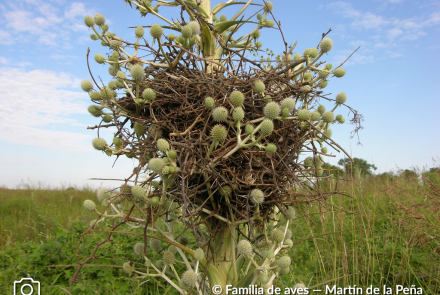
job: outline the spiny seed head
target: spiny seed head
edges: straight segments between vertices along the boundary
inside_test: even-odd
[[[286,275],[290,273],[290,268],[288,267],[286,268],[280,268],[278,272],[280,276]]]
[[[254,132],[254,128],[253,126],[248,124],[248,125],[245,126],[245,132],[248,134],[252,134],[250,133]]]
[[[311,114],[311,112],[309,110],[305,109],[301,110],[300,110],[297,115],[298,119],[299,120],[303,120],[301,121],[308,120],[310,118]]]
[[[134,125],[134,133],[135,131],[136,135],[141,136],[145,134],[147,129],[146,128],[144,125],[138,122],[137,121]]]
[[[272,143],[268,143],[266,147],[266,152],[271,153],[275,153],[277,149],[277,146],[276,145]]]
[[[274,126],[273,121],[269,119],[265,119],[261,124],[261,129],[260,129],[262,134],[265,135],[269,135],[273,132],[274,128]]]
[[[244,119],[245,115],[243,109],[240,107],[236,107],[238,108],[235,108],[232,114],[233,119],[236,123],[238,121],[242,121]]]
[[[192,30],[192,34],[193,36],[196,35],[200,34],[200,26],[198,22],[196,21],[191,21],[188,25],[191,29]]]
[[[281,113],[282,117],[286,117],[289,116],[290,112],[287,108],[282,108],[282,109]]]
[[[287,229],[285,237],[285,239],[291,239],[292,235],[292,233],[290,229]],[[281,228],[281,229],[284,233],[285,229],[285,227]]]
[[[167,252],[164,252],[163,256],[163,260],[167,265],[171,265],[174,264],[175,260],[175,257],[173,253],[169,251],[165,251]]]
[[[304,165],[305,167],[309,167],[313,165],[313,158],[311,157],[307,157],[304,161]]]
[[[323,134],[330,138],[332,134],[332,130],[330,129],[328,129],[324,131]]]
[[[326,109],[324,105],[319,105],[317,109],[317,110],[321,115],[324,114]]]
[[[106,149],[107,144],[105,140],[101,138],[96,138],[94,139],[93,139],[92,143],[93,147],[97,150],[102,150],[102,151]]]
[[[162,170],[165,165],[165,163],[163,159],[161,158],[152,158],[149,162],[149,169],[156,173],[161,174],[162,172]]]
[[[115,77],[119,69],[118,68],[114,66],[110,66],[108,70],[109,74],[114,77],[114,75]]]
[[[260,41],[256,42],[255,41],[255,45],[257,48],[261,48],[263,44],[261,43],[263,42],[258,42]]]
[[[161,174],[164,175],[170,174],[170,166],[164,166],[162,169],[162,170]]]
[[[225,139],[227,135],[227,131],[224,126],[223,126],[219,124],[213,127],[211,131],[211,135],[214,141],[221,142]]]
[[[233,91],[230,96],[230,100],[231,102],[234,107],[238,107],[241,106],[244,100],[244,94],[239,91]]]
[[[232,192],[232,188],[230,186],[226,185],[227,186],[224,186],[219,189],[220,195],[225,196],[223,197],[228,197],[230,196]]]
[[[295,219],[296,215],[296,211],[295,211],[294,207],[291,207],[289,206],[286,211],[286,214],[285,215],[287,219],[291,220]]]
[[[154,90],[150,88],[146,88],[143,92],[142,96],[146,101],[150,102],[155,100],[156,96],[156,94]]]
[[[329,63],[325,65],[325,69],[330,70],[332,68],[332,64],[330,63]]]
[[[340,115],[340,114],[336,116],[336,121],[337,121],[342,124],[345,123],[345,120],[342,115]]]
[[[281,108],[286,108],[290,111],[289,112],[293,110],[295,106],[295,104],[296,104],[294,99],[289,97],[290,98],[286,98],[282,100],[280,104]]]
[[[182,276],[182,280],[185,285],[190,286],[194,286],[197,282],[197,275],[194,271],[190,270],[187,270]]]
[[[295,61],[302,59],[302,58],[301,54],[297,53],[296,55],[295,53],[293,60],[294,58],[294,62]]]
[[[113,37],[113,41],[112,39],[109,44],[112,49],[116,50],[120,47],[122,46],[122,42],[120,41],[123,40],[119,37]]]
[[[85,200],[83,204],[83,207],[88,211],[94,211],[96,208],[96,204],[91,200]]]
[[[126,74],[124,72],[120,71],[119,70],[116,74],[116,78],[121,79],[126,79]]]
[[[265,3],[263,7],[264,12],[268,13],[272,11],[274,6],[272,2],[269,1],[265,2]]]
[[[153,24],[150,29],[150,33],[153,38],[160,38],[162,36],[163,32],[163,28],[158,24]]]
[[[205,101],[205,107],[209,110],[210,110],[214,107],[215,103],[214,99],[211,97],[206,97],[204,103]]]
[[[119,149],[123,147],[124,142],[121,138],[117,137],[113,138],[113,144],[114,144],[116,149]]]
[[[85,16],[84,21],[84,22],[87,27],[91,27],[95,24],[94,19],[90,16]]]
[[[137,185],[135,185],[131,190],[131,192],[133,196],[136,200],[140,200],[144,199],[145,195],[145,191],[144,190],[141,186]]]
[[[321,150],[322,153],[327,154],[328,151],[326,147],[323,147]]]
[[[144,34],[144,30],[142,26],[138,26],[135,30],[135,36],[139,38],[142,38]]]
[[[224,14],[220,16],[220,21],[222,21],[222,22],[227,20],[226,14],[225,16]]]
[[[263,112],[265,116],[265,117],[271,120],[275,119],[280,113],[281,109],[278,103],[276,102],[270,102],[264,107]]]
[[[171,33],[172,34],[167,35],[169,36],[167,37],[170,42],[174,41],[176,37],[175,35]]]
[[[308,72],[304,74],[304,80],[309,81],[311,81],[313,78],[313,74],[309,72]]]
[[[136,243],[133,248],[134,252],[137,256],[142,256],[144,252],[144,243]]]
[[[309,57],[314,58],[318,56],[319,52],[317,48],[308,48],[304,51],[303,56],[311,56]]]
[[[325,38],[321,41],[320,45],[321,51],[325,53],[326,52],[330,51],[333,47],[333,41],[329,38]]]
[[[174,161],[175,160],[177,156],[177,152],[173,150],[169,150],[167,154],[170,159]]]
[[[97,53],[99,54],[95,54],[94,58],[96,62],[100,64],[104,63],[105,59],[104,55]]]
[[[195,249],[194,255],[194,259],[198,261],[199,261],[203,260],[205,255],[203,249],[199,248],[196,251]]]
[[[316,121],[320,119],[321,115],[319,112],[315,111],[311,113],[311,119],[312,121]]]
[[[157,260],[155,264],[158,269],[161,270],[165,267],[165,262],[162,260]]]
[[[110,89],[114,90],[116,88],[116,84],[115,81],[109,81],[108,86]]]
[[[90,114],[95,117],[99,117],[103,114],[102,109],[102,108],[95,105],[92,105],[87,108],[89,109],[87,109]]]
[[[262,284],[266,284],[268,283],[270,279],[267,273],[268,272],[264,272],[259,275],[258,279]]]
[[[97,198],[99,202],[101,202],[107,198],[109,197],[109,195],[108,191],[104,188],[100,188],[99,190],[98,188],[97,194]]]
[[[181,236],[179,239],[179,243],[183,245],[184,246],[186,246],[189,242],[189,238],[186,236]]]
[[[260,14],[257,14],[257,19],[260,20],[264,17]]]
[[[334,76],[339,78],[344,76],[346,73],[345,69],[339,68],[335,69],[333,72]]]
[[[130,69],[130,73],[132,77],[132,78],[135,82],[139,82],[142,81],[145,75],[145,74],[144,70],[142,66],[138,64],[136,64]]]
[[[327,123],[330,123],[334,121],[334,116],[333,112],[327,112],[322,115],[322,120]]]
[[[255,82],[254,85],[255,90],[259,93],[263,93],[265,90],[265,86],[263,82],[259,80]]]
[[[324,88],[328,85],[328,81],[324,81],[318,86],[322,89]]]
[[[98,93],[100,92],[90,92],[89,97],[90,95],[91,100],[100,100],[101,98],[100,94]]]
[[[270,28],[274,26],[274,21],[273,21],[269,19],[268,18],[265,22],[265,26]]]
[[[346,102],[347,98],[347,96],[345,92],[341,92],[337,94],[336,97],[336,101],[340,104],[342,104]]]
[[[154,207],[158,205],[160,201],[159,197],[155,196],[149,199],[149,203]]]
[[[125,272],[130,275],[135,269],[133,265],[131,263],[127,262],[125,263],[124,263],[122,267],[124,271]]]
[[[259,189],[253,189],[250,194],[251,200],[254,204],[261,204],[264,200],[264,193]]]
[[[94,19],[95,24],[99,26],[101,26],[105,24],[105,17],[101,14],[95,14]]]
[[[192,30],[189,25],[185,25],[182,29],[181,31],[182,37],[185,37],[183,38],[187,39],[191,38],[192,34]]]
[[[147,261],[146,259],[144,264],[147,268],[151,267],[151,263],[152,264],[150,260],[147,259]]]
[[[150,238],[149,244],[150,248],[155,251],[158,252],[161,250],[161,241],[157,239],[152,238],[151,240]]]
[[[220,107],[216,107],[213,111],[212,115],[215,122],[222,122],[226,121],[228,116],[228,112],[226,108],[221,106]]]
[[[305,290],[307,288],[305,284],[301,283],[297,283],[299,284],[295,284],[293,288],[294,290],[299,289]]]
[[[167,140],[161,138],[157,140],[157,146],[158,150],[164,153],[166,153],[170,148],[170,146]]]
[[[274,231],[272,233],[272,240],[277,243],[281,243],[284,239],[284,235],[283,231],[282,231],[279,229],[274,229]]]
[[[259,38],[261,34],[259,30],[257,30],[251,34],[251,37],[255,39],[258,39]]]
[[[101,26],[101,28],[104,32],[108,31],[109,28],[107,24],[105,24]]]
[[[278,263],[277,263],[280,268],[288,268],[290,266],[291,262],[291,258],[288,256],[286,255],[282,257],[278,260]]]
[[[316,176],[319,177],[323,175],[324,170],[319,168],[320,169],[316,169],[315,172]]]
[[[251,243],[247,240],[241,240],[237,245],[237,250],[238,254],[243,255],[241,256],[247,257],[253,254],[253,249]]]
[[[287,236],[283,243],[283,245],[291,247],[292,245],[293,247],[293,242],[290,238],[288,239],[287,240]]]
[[[268,250],[266,256],[266,258],[271,259],[273,259],[275,256],[273,251],[272,250]]]

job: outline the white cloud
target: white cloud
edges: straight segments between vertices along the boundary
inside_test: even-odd
[[[53,164],[57,163],[55,161],[51,161],[39,159],[28,157],[17,156],[13,156],[7,155],[9,156],[0,156],[0,162],[4,163],[21,164],[35,163],[46,164]]]
[[[390,40],[394,40],[397,37],[403,34],[403,31],[402,30],[397,28],[395,28],[387,30],[388,39]]]
[[[0,29],[0,44],[10,45],[14,43],[14,41],[11,35],[6,31]]]
[[[90,151],[86,142],[91,136],[82,134],[69,132],[60,130],[80,124],[68,116],[87,113],[86,109],[88,97],[84,92],[69,90],[74,87],[78,89],[80,84],[80,80],[72,78],[69,74],[38,70],[26,71],[21,69],[0,67],[0,78],[6,87],[0,88],[0,98],[2,106],[0,110],[0,131],[3,140],[7,142],[55,148],[72,151]]]

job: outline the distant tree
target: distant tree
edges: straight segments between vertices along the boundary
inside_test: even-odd
[[[404,177],[409,179],[413,178],[417,178],[418,176],[416,172],[412,170],[406,169],[403,171],[402,171],[400,175]]]
[[[377,170],[377,167],[373,164],[368,164],[366,160],[358,158],[353,158],[354,162],[352,164],[350,160],[351,159],[344,158],[346,159],[341,159],[338,161],[338,165],[343,167],[345,171],[349,174],[351,174],[351,169],[355,167],[358,167],[361,171],[361,175],[371,175],[372,173],[371,169]]]

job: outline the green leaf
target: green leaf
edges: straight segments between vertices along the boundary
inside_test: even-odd
[[[215,6],[212,11],[213,14],[216,14],[224,8],[231,5],[241,4],[245,4],[248,2],[232,2],[230,3],[220,3]],[[262,6],[261,4],[257,4],[251,3],[250,5]]]
[[[242,23],[249,22],[247,21],[226,21],[222,22],[215,23],[214,26],[213,26],[216,31],[218,31],[218,33],[221,33],[225,31],[232,26],[237,24]]]
[[[209,15],[199,6],[194,2],[188,1],[182,1],[187,5],[193,7],[195,9],[205,17],[209,17]]]

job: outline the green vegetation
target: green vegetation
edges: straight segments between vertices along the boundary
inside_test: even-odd
[[[440,219],[437,212],[440,208],[440,174],[437,168],[423,174],[424,182],[403,172],[399,176],[391,173],[375,176],[367,175],[354,182],[346,180],[335,183],[336,189],[330,181],[320,181],[324,191],[346,192],[327,197],[325,209],[303,203],[298,206],[297,217],[291,226],[293,247],[291,272],[275,284],[280,287],[287,287],[303,281],[309,288],[315,285],[360,286],[394,287],[398,285],[423,287],[423,294],[437,294],[440,290],[440,257],[438,253],[440,242]],[[97,254],[98,259],[90,261],[81,271],[79,278],[84,284],[68,285],[76,269],[77,257],[82,260],[90,256],[97,243],[103,241],[108,234],[100,232],[110,229],[102,224],[84,239],[77,251],[80,234],[87,230],[89,222],[97,217],[83,209],[83,200],[90,199],[96,201],[96,193],[88,189],[80,190],[14,190],[0,189],[0,290],[0,294],[11,294],[14,280],[29,276],[41,282],[42,294],[67,294],[63,289],[73,294],[177,294],[175,290],[162,279],[152,279],[144,284],[124,273],[122,266],[126,261],[133,261],[136,269],[145,270],[142,259],[134,253],[133,246],[143,240],[135,233],[141,233],[142,229],[126,229],[127,233],[114,235],[111,243],[107,243],[100,248]],[[147,247],[147,254],[154,262],[166,252],[157,253]],[[197,249],[194,238],[190,237],[188,246]],[[177,272],[183,271],[185,267],[176,263]]]

